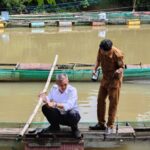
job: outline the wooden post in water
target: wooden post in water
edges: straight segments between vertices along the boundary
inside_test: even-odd
[[[133,0],[133,8],[132,12],[135,12],[136,4],[136,0]]]
[[[38,111],[38,110],[42,104],[42,98],[40,97],[38,102],[34,110],[28,120],[23,128],[20,133],[19,136],[20,137],[24,136],[25,133],[29,127],[31,123]],[[43,92],[47,92],[48,87],[50,83],[52,76],[54,70],[57,62],[58,56],[59,55],[56,55],[51,69],[49,73],[49,75],[46,83],[44,88],[42,92],[45,93]]]

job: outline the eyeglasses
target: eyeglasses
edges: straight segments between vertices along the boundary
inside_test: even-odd
[[[59,87],[66,87],[68,85],[65,83],[63,84],[58,84]]]

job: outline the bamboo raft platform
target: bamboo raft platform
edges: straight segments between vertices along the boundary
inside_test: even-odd
[[[120,146],[124,144],[140,142],[145,142],[149,143],[150,141],[150,122],[144,123],[138,123],[138,121],[134,127],[133,127],[128,123],[118,123],[118,128],[114,129],[113,133],[109,134],[108,134],[104,131],[92,131],[88,129],[88,126],[93,124],[91,123],[81,123],[79,124],[79,128],[82,134],[83,134],[83,138],[81,139],[76,139],[72,136],[70,128],[68,127],[61,126],[61,130],[60,132],[52,133],[38,134],[41,129],[48,125],[47,123],[40,123],[40,126],[36,124],[32,124],[25,134],[22,138],[22,141],[25,145],[25,150],[36,149],[41,149],[45,148],[47,150],[48,148],[52,148],[52,150],[56,148],[58,149],[58,148],[62,149],[66,146],[75,147],[80,150],[84,148],[91,148],[112,147],[116,147]],[[21,125],[18,125],[18,128],[17,126],[13,128],[8,128],[0,127],[0,141],[3,140],[12,141],[16,141],[21,130]],[[30,132],[34,130],[36,129],[36,132],[32,133]]]

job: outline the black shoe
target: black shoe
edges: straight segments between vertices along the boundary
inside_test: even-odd
[[[82,138],[81,131],[80,133],[79,129],[74,130],[72,132],[73,136],[77,139],[81,139]]]
[[[53,126],[49,126],[49,127],[42,129],[41,133],[45,133],[56,132],[60,131],[60,127],[59,126],[57,127]]]
[[[89,129],[92,130],[106,130],[106,126],[104,125],[97,124],[94,126],[89,126]]]

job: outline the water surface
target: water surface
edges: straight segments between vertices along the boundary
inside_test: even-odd
[[[125,62],[128,64],[136,64],[142,62],[143,64],[150,63],[149,57],[150,55],[149,47],[150,31],[149,25],[144,25],[140,27],[129,28],[128,26],[120,26],[90,27],[57,28],[52,27],[35,29],[27,28],[17,28],[1,29],[0,34],[0,63],[29,63],[33,62],[44,63],[52,63],[55,55],[59,54],[59,59],[58,63],[78,62],[83,63],[94,63],[95,61],[99,43],[102,39],[107,38],[112,39],[114,45],[121,49],[125,55]],[[25,122],[31,113],[37,102],[38,98],[37,96],[44,86],[44,83],[8,83],[1,82],[0,85],[0,121],[15,122]],[[148,82],[140,83],[123,83],[117,116],[119,121],[127,121],[125,120],[135,121],[150,120],[150,85]],[[91,83],[70,83],[77,88],[79,97],[79,104],[82,117],[81,121],[85,122],[89,121],[96,122],[96,102],[99,83],[95,83],[89,82]],[[40,113],[35,119],[35,121],[44,121],[43,117]]]

